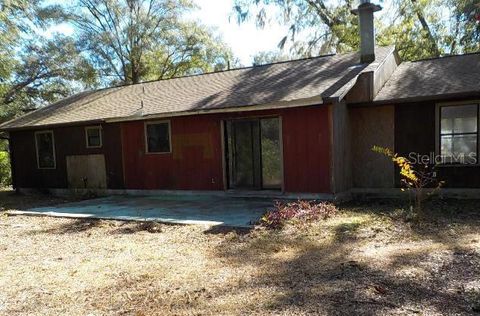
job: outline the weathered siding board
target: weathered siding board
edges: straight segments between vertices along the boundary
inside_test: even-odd
[[[224,190],[222,160],[221,121],[231,119],[250,117],[273,116],[280,116],[282,120],[283,142],[284,182],[285,192],[311,192],[326,193],[330,192],[330,155],[328,109],[325,105],[315,107],[275,110],[178,117],[171,118],[172,153],[166,154],[145,154],[144,122],[140,121],[122,123],[122,132],[124,153],[126,188],[131,189],[205,190]]]
[[[333,155],[333,170],[334,170],[332,182],[334,189],[334,193],[344,192],[350,189],[352,185],[351,154],[350,142],[351,143],[349,110],[345,102],[340,102],[331,106],[332,115],[331,120],[333,135],[332,139]]]
[[[435,102],[431,101],[429,102],[422,102],[406,104],[399,104],[395,106],[395,151],[402,155],[407,156],[411,152],[427,155],[435,152],[435,141],[437,137],[435,127]],[[446,181],[445,188],[480,188],[480,166],[478,166],[438,167],[437,170],[438,179]],[[396,183],[399,187],[400,179],[397,171],[396,174]]]
[[[358,188],[390,188],[394,186],[394,166],[390,159],[372,151],[374,145],[394,149],[394,118],[395,110],[394,106],[382,106],[380,107],[354,107],[350,109],[351,137],[354,141],[351,142],[352,154],[352,165],[353,187]]]
[[[86,148],[84,126],[77,126],[53,128],[39,129],[40,130],[53,130],[55,139],[56,169],[38,169],[37,165],[34,132],[34,130],[16,131],[10,133],[11,140],[12,154],[14,163],[15,187],[24,188],[68,188],[66,164],[66,157],[70,155],[80,155],[101,154],[105,154],[108,187],[112,189],[123,189],[123,183],[122,160],[120,134],[120,128],[118,124],[103,124],[103,148]]]
[[[107,182],[105,158],[103,154],[96,154],[94,155],[74,155],[66,157],[67,167],[67,171],[68,187],[75,189],[107,189]]]

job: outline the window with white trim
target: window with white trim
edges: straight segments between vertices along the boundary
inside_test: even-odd
[[[102,130],[100,126],[95,126],[91,127],[87,127],[85,128],[86,140],[86,147],[89,148],[101,148],[102,146]]]
[[[456,105],[440,106],[440,154],[443,162],[447,164],[476,164],[478,153],[478,134],[479,130],[478,126],[479,108],[479,104],[468,104],[466,105]]]
[[[146,147],[146,153],[171,153],[170,121],[162,121],[158,122],[145,123]]]
[[[35,133],[35,141],[37,157],[37,165],[38,169],[56,169],[55,145],[54,140],[54,135],[52,131],[42,131]]]

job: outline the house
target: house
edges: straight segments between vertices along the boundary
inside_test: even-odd
[[[349,194],[387,194],[399,191],[400,181],[390,160],[370,151],[373,145],[388,147],[401,154],[412,158],[436,160],[437,156],[443,157],[437,169],[437,177],[446,181],[447,192],[478,195],[480,191],[480,166],[477,160],[478,154],[480,87],[480,54],[447,57],[413,62],[401,62],[394,47],[375,47],[373,15],[380,7],[365,1],[353,13],[359,15],[360,23],[361,48],[359,52],[311,58],[205,74],[83,92],[0,125],[0,129],[9,133],[14,188],[21,190],[40,189],[58,192],[75,189],[87,189],[110,193],[144,193],[168,190],[223,192],[267,191],[297,196],[308,194],[320,198],[333,198]]]

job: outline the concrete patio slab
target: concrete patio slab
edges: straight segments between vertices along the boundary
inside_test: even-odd
[[[246,198],[234,197],[174,195],[170,196],[147,196],[143,197],[121,196],[114,196],[52,206],[35,208],[24,211],[13,211],[9,214],[22,215],[41,215],[59,217],[105,219],[141,221],[153,221],[166,223],[187,224],[221,225],[239,227],[251,227],[261,216],[266,211],[273,206],[273,200],[264,198]]]

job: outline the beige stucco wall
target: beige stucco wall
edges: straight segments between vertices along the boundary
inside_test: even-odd
[[[358,107],[350,108],[351,137],[352,177],[352,184],[354,188],[390,188],[394,187],[394,165],[390,160],[380,154],[374,152],[370,149],[375,145],[394,149],[394,105],[389,106],[371,107]]]

